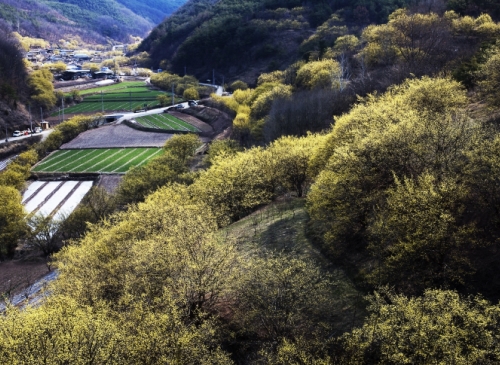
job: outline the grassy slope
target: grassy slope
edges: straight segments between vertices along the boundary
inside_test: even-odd
[[[306,233],[308,217],[305,207],[305,199],[287,198],[264,207],[224,229],[230,237],[234,237],[241,248],[250,254],[263,251],[278,251],[291,252],[298,257],[315,261],[321,268],[333,275],[337,284],[334,289],[339,299],[331,307],[337,317],[336,326],[336,333],[340,334],[361,323],[364,316],[366,304],[363,299],[364,294],[358,291],[343,271],[335,268],[313,243]]]

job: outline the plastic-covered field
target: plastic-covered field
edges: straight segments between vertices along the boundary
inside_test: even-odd
[[[180,119],[168,114],[162,113],[164,114],[154,114],[141,117],[135,119],[137,123],[145,127],[157,129],[172,130],[195,132],[200,132],[200,130],[192,125]]]
[[[69,198],[62,204],[60,208],[54,216],[54,219],[61,219],[64,217],[66,217],[75,209],[92,186],[93,182],[91,181],[83,181],[77,188]]]
[[[110,173],[124,173],[134,166],[140,166],[146,163],[152,158],[162,153],[163,149],[159,148],[110,148],[106,149],[91,149],[69,150],[59,150],[55,152],[34,167],[32,171],[37,172],[48,172],[53,173],[58,172],[62,173],[75,172]]]
[[[26,211],[30,214],[40,214],[44,216],[53,216],[54,219],[61,219],[68,216],[76,208],[83,198],[93,185],[93,181],[34,181],[23,194],[23,203]]]

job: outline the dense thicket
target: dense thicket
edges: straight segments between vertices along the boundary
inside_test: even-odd
[[[384,91],[391,85],[399,83],[408,77],[429,75],[434,76],[446,72],[453,72],[454,77],[470,88],[478,86],[491,104],[495,102],[498,79],[497,65],[498,47],[495,43],[500,27],[489,15],[484,14],[476,18],[468,16],[462,17],[452,11],[445,12],[442,16],[432,13],[412,13],[406,10],[398,10],[391,14],[387,24],[366,26],[359,38],[351,34],[346,34],[348,28],[339,25],[338,15],[334,15],[302,44],[309,60],[296,62],[285,69],[261,74],[258,79],[256,89],[236,85],[242,81],[233,82],[234,94],[232,98],[213,98],[236,113],[233,123],[233,137],[245,146],[268,143],[284,135],[305,135],[308,131],[317,132],[330,127],[332,115],[337,116],[349,110],[358,96],[365,96],[370,93]]]
[[[315,226],[319,204],[340,228],[343,220],[345,233],[352,227],[355,234],[372,239],[367,250],[379,253],[370,266],[379,271],[365,280],[394,284],[408,292],[468,280],[463,260],[474,258],[475,247],[490,245],[481,227],[496,226],[497,215],[486,210],[495,190],[496,133],[461,115],[460,108],[468,101],[460,85],[447,79],[411,80],[380,97],[371,97],[338,121],[331,135],[281,138],[265,149],[255,148],[241,152],[223,148],[211,160],[211,166],[189,185],[167,184],[141,202],[94,225],[79,240],[56,255],[60,276],[51,288],[51,298],[35,309],[9,309],[2,319],[2,343],[0,357],[11,364],[33,356],[45,356],[48,362],[80,361],[90,356],[110,364],[189,362],[209,364],[232,363],[231,357],[242,363],[380,363],[437,359],[460,361],[470,359],[497,361],[498,307],[478,297],[467,298],[451,291],[427,290],[419,297],[407,297],[383,288],[371,298],[370,315],[362,326],[343,335],[335,330],[338,319],[331,308],[346,305],[336,279],[317,262],[302,258],[292,251],[274,252],[272,248],[239,246],[219,229],[285,193],[304,194],[316,172],[322,170],[308,198]],[[190,142],[178,140],[168,146],[176,156],[189,156]],[[341,242],[352,243],[332,232],[325,242],[336,248]],[[365,212],[378,217],[358,226],[355,219]],[[343,197],[331,200],[337,183],[342,183]],[[472,186],[469,182],[477,184],[472,198],[463,193]],[[463,181],[456,179],[459,170],[466,171]],[[453,339],[453,351],[446,351],[450,344],[442,339]],[[335,178],[331,171],[344,174]],[[474,153],[478,147],[485,153]]]
[[[361,253],[372,260],[370,267],[358,267],[367,281],[377,285],[388,283],[410,293],[419,293],[426,288],[444,286],[459,288],[466,287],[479,289],[471,275],[491,270],[481,260],[485,252],[495,252],[499,231],[495,228],[498,217],[493,208],[498,200],[494,172],[498,162],[496,156],[498,131],[471,119],[464,110],[467,100],[465,93],[459,84],[446,79],[425,79],[408,81],[380,97],[370,96],[349,113],[337,119],[334,127],[313,159],[311,172],[320,172],[308,197],[312,221],[317,232],[334,255],[345,257]],[[497,286],[496,277],[492,277],[487,285]]]
[[[245,151],[233,141],[213,143],[203,171],[189,172],[190,159],[200,140],[194,135],[180,135],[168,141],[160,158],[127,174],[114,198],[95,188],[74,216],[81,220],[72,241],[55,256],[60,276],[50,288],[50,297],[36,308],[8,309],[0,319],[0,359],[6,363],[24,363],[35,357],[50,363],[83,363],[90,358],[99,363],[302,364],[499,363],[499,305],[490,303],[500,298],[499,274],[500,130],[485,105],[468,106],[480,95],[494,109],[498,101],[498,26],[490,16],[460,16],[455,12],[421,14],[400,10],[390,14],[387,24],[368,26],[359,37],[345,32],[336,15],[329,17],[303,45],[306,57],[283,70],[262,74],[251,89],[242,81],[232,83],[233,96],[213,99],[235,113],[234,131]],[[23,181],[36,154],[32,151],[0,177],[0,186],[13,213],[0,215],[0,223],[12,216],[12,228],[19,220],[19,195],[11,186]],[[307,234],[294,227],[295,206],[284,219],[282,210],[267,221],[265,235],[257,232],[265,210],[291,200],[303,203],[307,202]],[[87,119],[59,126],[37,151],[46,152],[91,125]],[[158,85],[181,87],[193,81],[163,72],[153,79]],[[334,266],[349,274],[359,291],[356,307],[346,292],[346,283]],[[316,241],[303,250],[292,248],[304,235]],[[469,80],[479,93],[469,93],[457,79]],[[310,129],[321,129],[333,122],[326,134],[307,134]],[[452,77],[425,75],[459,69]],[[267,11],[288,2],[266,1]],[[232,235],[238,230],[254,233],[237,240]],[[319,13],[332,3],[313,4]],[[413,6],[436,5],[440,2],[413,2]],[[283,9],[282,14],[302,14],[299,10]],[[378,71],[388,75],[384,81],[375,80]],[[247,12],[246,3],[231,4]],[[362,95],[348,112],[356,93]],[[464,55],[454,55],[454,46]],[[472,67],[461,67],[465,59]],[[331,120],[332,113],[343,113]]]

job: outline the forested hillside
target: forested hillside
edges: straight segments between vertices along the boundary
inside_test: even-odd
[[[154,0],[146,1],[124,0],[119,1],[113,0],[104,0],[100,1],[90,0],[81,1],[67,0],[54,1],[2,0],[0,4],[0,19],[10,26],[12,30],[17,31],[23,35],[42,38],[52,42],[56,42],[70,35],[77,35],[87,43],[105,43],[107,37],[119,41],[127,41],[130,35],[135,36],[144,36],[152,27],[160,22],[166,16],[172,13],[183,4],[184,0]]]
[[[185,0],[150,0],[144,1],[140,0],[117,0],[118,3],[124,6],[130,10],[135,14],[147,19],[155,25],[159,24],[167,16],[172,14],[180,7],[185,3]]]
[[[283,69],[299,59],[308,59],[312,50],[321,52],[333,45],[337,37],[351,33],[359,37],[364,27],[370,24],[379,24],[387,21],[389,16],[394,10],[405,7],[420,11],[433,11],[441,14],[446,10],[453,10],[462,15],[478,16],[486,10],[494,17],[500,16],[500,7],[496,1],[490,0],[468,2],[464,1],[426,0],[314,1],[288,0],[228,1],[192,0],[187,3],[172,16],[156,27],[138,49],[149,52],[155,65],[182,74],[186,68],[188,73],[203,79],[211,78],[213,69],[226,76],[226,80],[237,76],[252,84],[260,73],[270,71]],[[311,48],[308,39],[316,34],[321,39]],[[222,81],[219,75],[218,82]]]
[[[27,100],[29,96],[29,88],[27,84],[28,74],[23,59],[23,54],[18,40],[7,29],[0,27],[0,127],[5,130],[5,126],[9,126],[22,123],[28,120],[25,109],[23,105]]]
[[[497,1],[422,1],[403,4],[389,1],[359,3],[262,1],[191,1],[143,42],[159,53],[164,41],[172,41],[172,48],[163,47],[163,55],[172,54],[172,67],[198,67],[201,75],[216,62],[226,66],[227,60],[207,51],[216,48],[226,57],[238,57],[254,67],[256,39],[267,41],[283,34],[303,35],[287,57],[273,51],[260,60],[273,60],[284,67],[269,67],[249,85],[242,80],[229,80],[232,95],[214,96],[184,112],[199,115],[225,113],[233,117],[230,139],[211,141],[205,157],[195,156],[202,142],[196,134],[179,134],[166,141],[158,158],[128,171],[114,194],[95,187],[57,232],[65,245],[51,256],[59,274],[39,304],[20,308],[8,305],[0,317],[0,364],[25,364],[41,358],[46,364],[269,364],[273,365],[336,364],[500,364],[500,28]],[[19,239],[29,240],[31,230],[23,212],[20,193],[34,163],[93,126],[97,116],[79,116],[60,124],[48,138],[21,155],[0,174],[0,257],[12,256]],[[2,84],[2,98],[13,105],[24,98],[43,104],[53,96],[50,71],[41,69]],[[164,71],[150,77],[157,87],[185,89],[199,81]],[[19,45],[10,38],[0,45],[11,58],[0,58],[0,73],[10,59],[19,67]],[[27,91],[11,86],[10,82],[27,83]],[[365,18],[354,20],[356,11]]]

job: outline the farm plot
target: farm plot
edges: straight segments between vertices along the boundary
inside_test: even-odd
[[[97,89],[92,89],[94,93],[90,94],[90,90],[87,90],[87,94],[82,102],[64,109],[64,114],[74,114],[89,113],[105,111],[130,111],[137,107],[143,108],[146,104],[149,109],[160,105],[156,99],[158,95],[172,95],[161,91],[151,90],[143,83],[134,82],[127,85],[120,84],[112,85]],[[55,112],[52,116],[57,116],[59,112]],[[180,99],[176,99],[176,102]]]
[[[23,195],[23,204],[28,214],[39,214],[45,216],[51,216],[55,219],[61,219],[67,216],[76,208],[83,198],[93,185],[93,181],[53,181],[49,182],[43,181],[36,181],[30,185]]]
[[[160,148],[111,148],[107,149],[93,149],[71,150],[59,150],[49,156],[40,163],[35,166],[32,171],[36,172],[61,173],[76,172],[109,173],[124,173],[133,166],[139,166],[144,164],[152,158],[161,154],[163,150]]]
[[[135,119],[137,123],[145,127],[159,129],[169,130],[176,131],[187,131],[196,133],[201,131],[199,129],[188,123],[171,115],[167,114],[154,114],[141,117]]]
[[[116,83],[109,85],[99,87],[80,91],[80,95],[83,96],[102,92],[122,90],[127,93],[130,89],[141,88],[145,88],[145,82],[141,81],[131,81],[133,82],[128,82]]]

